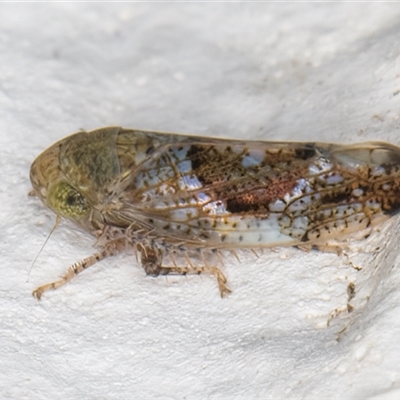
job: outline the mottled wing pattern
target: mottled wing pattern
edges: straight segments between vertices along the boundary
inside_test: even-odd
[[[379,197],[377,186],[385,180],[384,170],[375,168],[368,153],[377,146],[367,147],[362,154],[349,147],[326,144],[266,142],[240,142],[213,139],[207,142],[190,139],[178,143],[163,145],[133,170],[129,179],[130,185],[117,195],[119,207],[111,212],[128,221],[136,221],[144,228],[172,241],[190,241],[216,247],[229,247],[240,245],[245,247],[291,245],[310,241],[314,243],[366,227],[370,224],[372,215],[382,211],[384,197]]]

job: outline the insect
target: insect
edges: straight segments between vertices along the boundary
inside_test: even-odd
[[[372,227],[398,211],[400,204],[400,148],[387,143],[375,142],[347,145],[321,143],[246,141],[200,137],[113,127],[109,127],[87,132],[80,132],[60,140],[38,156],[31,166],[30,177],[36,195],[60,217],[69,219],[95,236],[100,250],[87,258],[73,264],[61,279],[39,287],[32,294],[39,299],[45,291],[60,287],[86,268],[103,259],[129,249],[140,255],[141,263],[147,274],[156,276],[171,273],[209,273],[215,275],[222,297],[230,292],[226,279],[220,268],[210,265],[205,255],[218,254],[224,250],[267,248],[279,246],[323,246],[327,241]],[[165,265],[165,258],[171,259],[171,265]]]

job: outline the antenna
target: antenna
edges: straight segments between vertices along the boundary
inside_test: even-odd
[[[29,270],[28,274],[28,278],[27,282],[29,282],[29,280],[30,274],[33,268],[33,267],[42,251],[56,228],[60,222],[61,221],[61,217],[58,215],[57,215],[55,223],[49,234],[46,239],[43,245],[41,246],[40,250],[33,261]]]

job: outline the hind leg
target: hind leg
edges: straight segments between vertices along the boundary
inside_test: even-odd
[[[195,266],[188,262],[187,266],[180,266],[176,265],[172,266],[162,266],[163,256],[162,251],[152,248],[146,247],[141,249],[141,263],[147,274],[153,276],[164,275],[172,273],[184,275],[189,274],[197,274],[206,273],[214,275],[216,277],[220,292],[222,298],[232,292],[227,285],[227,279],[218,267],[206,265],[200,266]]]

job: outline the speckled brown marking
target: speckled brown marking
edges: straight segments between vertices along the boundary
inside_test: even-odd
[[[311,158],[315,156],[316,154],[315,144],[313,143],[309,143],[304,146],[304,147],[296,149],[295,154],[296,154],[295,158],[299,160],[306,160]]]
[[[280,198],[286,193],[291,192],[296,185],[296,179],[287,177],[287,180],[272,179],[268,187],[252,189],[237,193],[237,195],[227,199],[227,210],[232,213],[253,213],[258,216],[262,215],[266,217],[269,213],[268,207],[270,203]],[[228,197],[222,193],[220,194],[224,197]]]
[[[245,176],[248,170],[240,164],[244,155],[233,153],[230,146],[220,148],[215,146],[197,145],[192,145],[189,150],[187,156],[191,163],[193,172],[204,185],[211,185],[222,184],[232,178],[239,178]]]
[[[379,223],[400,210],[400,148],[389,144],[376,142],[347,145],[319,143],[299,143],[243,141],[198,137],[110,127],[89,132],[80,132],[57,142],[35,160],[31,168],[31,181],[36,195],[60,217],[68,218],[97,237],[101,251],[71,266],[66,275],[58,281],[39,287],[33,294],[39,299],[44,291],[57,288],[94,263],[117,253],[129,250],[140,254],[142,264],[147,274],[188,273],[206,272],[216,275],[221,295],[229,293],[225,278],[219,268],[208,264],[207,254],[221,256],[221,250],[228,250],[236,256],[235,250],[282,246],[323,246],[328,240],[342,237]],[[164,260],[169,258],[173,265],[167,267]]]

